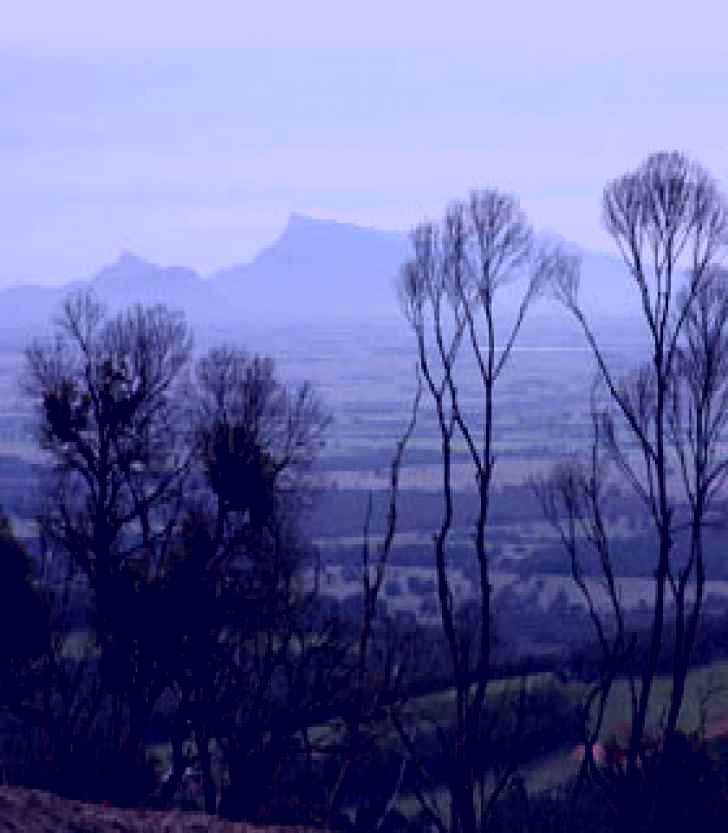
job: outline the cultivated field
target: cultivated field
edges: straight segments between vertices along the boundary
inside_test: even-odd
[[[333,418],[314,476],[317,489],[306,526],[327,567],[326,590],[341,599],[356,592],[356,573],[368,495],[373,495],[372,541],[381,533],[385,515],[389,467],[396,442],[408,420],[415,387],[415,358],[413,338],[404,323],[351,327],[333,324],[248,330],[239,339],[248,349],[273,355],[283,378],[292,383],[308,379],[316,386]],[[516,348],[505,371],[497,400],[496,454],[497,462],[489,543],[495,572],[493,579],[496,592],[506,587],[531,599],[536,593],[544,609],[560,597],[577,604],[580,600],[568,575],[568,564],[553,529],[546,523],[529,481],[545,475],[565,456],[586,452],[591,438],[589,398],[595,376],[595,364],[586,348],[547,346]],[[421,589],[431,577],[431,537],[441,513],[439,443],[432,410],[424,397],[416,431],[408,447],[401,476],[398,525],[386,598],[391,610],[409,611],[425,622],[435,617],[434,597]],[[18,533],[31,540],[38,495],[36,483],[44,460],[34,441],[31,407],[21,394],[22,357],[18,352],[0,354],[0,501],[14,518]],[[623,484],[616,485],[607,522],[623,567],[622,594],[627,606],[649,605],[651,586],[634,555],[646,550],[644,513]],[[450,550],[458,595],[465,600],[471,592],[470,531],[476,508],[473,474],[463,446],[456,451],[453,471],[458,503]],[[476,417],[480,408],[476,366],[463,361],[457,368],[463,411]],[[607,357],[616,373],[626,372],[640,356],[633,344],[607,346]],[[728,596],[728,570],[721,567],[707,586],[715,605]],[[716,539],[713,549],[722,556],[722,542]]]

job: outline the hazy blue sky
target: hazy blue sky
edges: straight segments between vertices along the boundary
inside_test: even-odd
[[[515,191],[534,223],[594,248],[609,248],[600,224],[599,194],[605,181],[638,163],[650,150],[681,148],[700,160],[728,187],[728,6],[723,2],[565,2],[453,3],[315,2],[264,3],[166,0],[120,3],[27,1],[4,6],[0,34],[0,285],[22,281],[56,282],[86,275],[127,248],[162,263],[190,265],[204,272],[248,258],[278,234],[291,211],[386,228],[407,228],[473,186],[492,185]]]

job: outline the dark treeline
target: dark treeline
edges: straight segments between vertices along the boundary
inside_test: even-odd
[[[341,830],[455,833],[569,831],[725,830],[728,814],[728,772],[705,726],[683,727],[691,667],[725,656],[725,622],[706,619],[706,584],[721,556],[722,491],[728,468],[721,444],[728,417],[728,276],[719,267],[728,243],[728,207],[707,172],[677,153],[661,153],[605,187],[604,220],[640,293],[650,360],[625,377],[616,377],[579,303],[579,259],[556,245],[540,249],[514,197],[483,189],[450,206],[442,220],[417,226],[398,289],[416,353],[416,394],[387,461],[388,491],[355,508],[353,493],[318,494],[313,473],[330,417],[310,384],[287,388],[266,358],[223,346],[193,358],[191,333],[183,317],[163,307],[139,307],[111,316],[87,293],[69,298],[56,322],[54,338],[28,347],[23,386],[38,410],[38,444],[46,455],[34,558],[21,545],[6,519],[0,525],[0,759],[5,779],[85,799],[140,806],[195,805],[231,818]],[[497,389],[534,298],[552,291],[572,314],[596,360],[590,454],[559,462],[551,475],[517,489],[498,489]],[[534,593],[493,592],[500,524],[533,516],[537,506],[561,542],[525,568],[569,570],[581,604],[560,593],[546,609]],[[356,594],[340,603],[324,592],[320,556],[307,540],[314,512],[331,533],[349,528],[355,512],[361,512]],[[428,605],[427,627],[415,616],[389,614],[386,602],[404,591],[389,574],[398,531],[423,527],[423,512],[431,529],[418,561],[432,565],[432,577],[406,587]],[[398,478],[423,408],[437,431],[439,486],[412,508]],[[625,575],[648,576],[654,603],[630,610],[618,582]],[[627,513],[641,520],[629,549],[611,534],[609,519]],[[533,781],[533,770],[551,754],[568,769],[548,788]],[[504,287],[513,282],[523,293],[508,326],[495,310]],[[476,371],[478,411],[464,400],[458,373],[466,360]],[[618,690],[626,692],[625,732],[617,733],[606,719]],[[470,467],[472,489],[466,494],[453,485],[453,465]],[[467,576],[475,593],[459,601],[456,574]]]

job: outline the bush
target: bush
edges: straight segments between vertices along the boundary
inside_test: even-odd
[[[49,636],[49,621],[43,595],[35,588],[32,562],[24,547],[15,537],[9,519],[0,511],[0,693],[6,706],[21,695],[26,675],[34,661],[40,657],[47,647]]]
[[[614,830],[658,831],[668,833],[692,829],[704,833],[724,833],[728,816],[728,793],[717,755],[696,733],[688,734],[677,732],[666,746],[658,739],[646,739],[640,757],[640,765],[636,773],[628,773],[624,761],[624,755],[614,741],[605,744],[606,762],[603,768],[609,802],[614,809]]]

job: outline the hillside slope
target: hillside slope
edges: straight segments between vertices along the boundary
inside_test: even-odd
[[[304,828],[266,827],[259,828],[243,823],[233,823],[199,813],[169,812],[137,810],[125,810],[63,799],[50,793],[13,787],[1,786],[0,791],[0,833],[254,833],[261,831],[272,833],[304,833]]]

